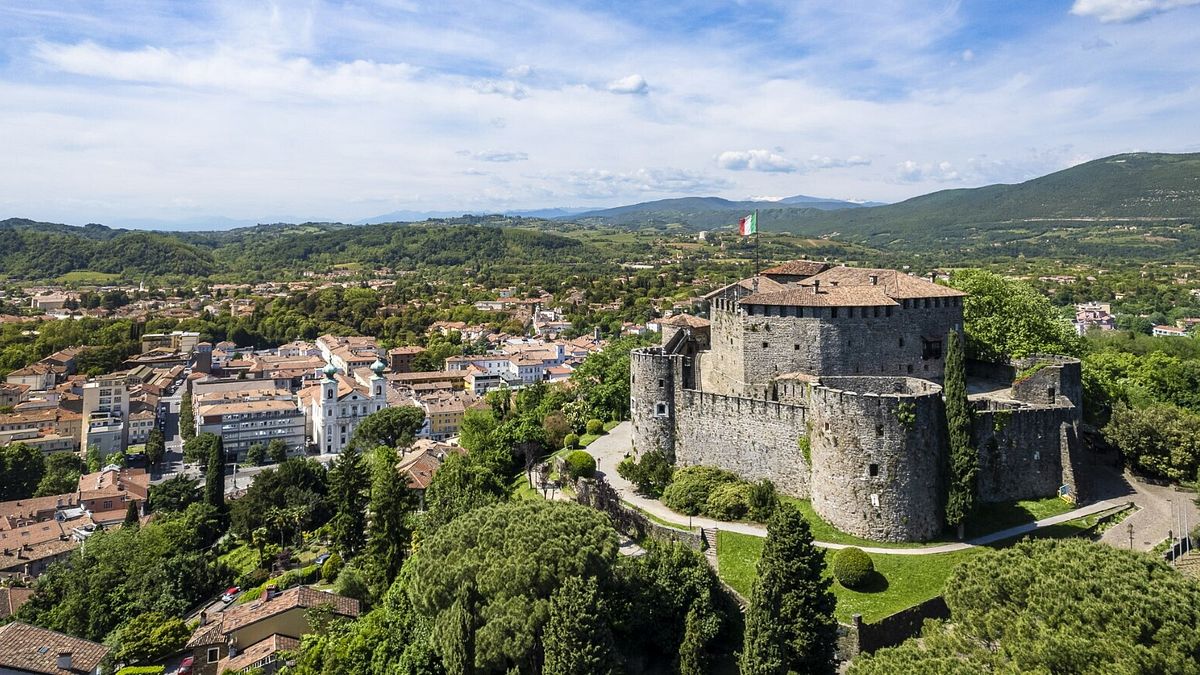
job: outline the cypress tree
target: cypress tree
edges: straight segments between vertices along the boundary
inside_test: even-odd
[[[179,426],[179,431],[180,435],[184,441],[191,440],[195,435],[195,424],[191,393],[185,391],[182,395],[180,401]]]
[[[740,661],[742,675],[784,675],[789,672],[812,673],[833,673],[837,625],[833,615],[836,601],[830,590],[831,581],[824,575],[824,554],[814,546],[810,528],[797,509],[788,505],[780,505],[770,520],[763,554],[757,565],[758,577],[753,588],[750,608],[746,614],[743,652]]]
[[[127,507],[127,511],[124,522],[124,525],[137,525],[139,522],[139,515],[137,502],[133,500],[129,500]]]
[[[948,433],[949,451],[949,476],[946,509],[946,519],[949,524],[957,526],[959,539],[963,538],[966,520],[973,508],[976,496],[976,476],[978,469],[978,453],[972,444],[972,410],[969,404],[966,383],[965,356],[961,333],[952,330],[948,335],[943,386]]]
[[[343,560],[349,560],[360,553],[365,546],[367,525],[366,512],[370,482],[369,468],[357,444],[350,444],[335,461],[329,473],[330,490],[336,512],[331,522],[333,544]]]
[[[412,510],[412,496],[407,487],[405,478],[396,468],[396,454],[394,449],[380,445],[375,452],[370,500],[370,520],[368,532],[368,550],[372,564],[377,591],[381,594],[387,590],[398,574],[404,561],[411,536],[407,521],[408,516]]]
[[[221,437],[212,434],[213,438],[210,442],[205,487],[205,501],[219,512],[224,513],[225,502],[224,481],[225,454]]]
[[[543,640],[545,655],[543,673],[547,675],[573,675],[577,673],[593,673],[600,675],[614,671],[612,634],[605,618],[607,614],[595,578],[570,577],[550,596],[549,615]]]

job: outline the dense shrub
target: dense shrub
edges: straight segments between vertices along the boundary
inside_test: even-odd
[[[623,460],[617,467],[618,474],[635,485],[638,493],[651,497],[659,497],[670,483],[674,470],[663,452],[655,450],[643,454],[640,460],[630,456]]]
[[[745,518],[750,509],[749,492],[751,488],[750,484],[739,481],[722,483],[716,486],[709,495],[702,509],[702,514],[715,519],[730,521]]]
[[[564,448],[574,448],[578,446],[580,438],[578,434],[572,433],[568,433],[564,438]]]
[[[598,435],[603,433],[603,422],[599,419],[592,418],[588,420],[586,424],[586,433],[590,435]]]
[[[764,479],[756,483],[751,484],[748,489],[747,496],[749,503],[749,517],[753,520],[764,522],[768,520],[778,505],[779,500],[775,486],[769,479]]]
[[[711,493],[719,486],[725,483],[736,483],[740,481],[737,475],[714,467],[700,466],[683,467],[675,471],[671,482],[662,494],[662,502],[673,510],[686,515],[701,515]]]
[[[574,479],[585,478],[590,478],[594,476],[596,469],[596,463],[594,458],[584,450],[577,450],[566,456],[565,463],[565,468],[569,476]]]
[[[836,579],[846,588],[859,588],[868,582],[874,573],[873,561],[867,553],[856,547],[849,547],[840,550],[835,554],[833,564],[833,572]]]
[[[337,578],[343,566],[343,562],[340,556],[336,552],[330,554],[322,566],[321,571],[321,579],[327,582],[332,582]]]

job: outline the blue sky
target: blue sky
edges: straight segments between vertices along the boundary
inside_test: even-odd
[[[1193,44],[1200,33],[1200,0],[1150,0],[730,2],[462,2],[152,2],[148,0],[30,2],[0,1],[0,145],[7,159],[0,168],[0,214],[73,223],[207,218],[354,220],[396,210],[480,211],[559,206],[603,206],[684,195],[773,198],[802,194],[849,199],[894,201],[940,189],[1019,181],[1105,155],[1129,151],[1200,152],[1200,59]]]

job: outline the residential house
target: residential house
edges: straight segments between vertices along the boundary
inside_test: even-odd
[[[1174,326],[1163,324],[1165,325],[1157,325],[1152,327],[1152,335],[1158,337],[1187,337],[1188,333],[1185,329]]]
[[[357,618],[361,610],[358,600],[301,586],[278,592],[269,586],[260,599],[233,606],[213,616],[201,614],[201,622],[186,645],[194,658],[193,672],[197,675],[217,675],[229,671],[240,672],[254,668],[262,668],[264,672],[274,672],[277,668],[276,659],[279,652],[292,650],[301,638],[311,631],[306,614],[307,610],[326,605],[335,617]]]
[[[81,675],[90,673],[97,675],[101,672],[101,663],[110,651],[108,647],[100,644],[18,621],[0,627],[0,675]]]

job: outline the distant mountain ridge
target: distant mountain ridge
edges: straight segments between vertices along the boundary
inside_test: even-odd
[[[861,203],[796,195],[778,201],[756,200],[735,201],[716,197],[692,197],[665,199],[585,212],[559,219],[591,224],[634,227],[678,225],[691,229],[705,229],[730,225],[739,217],[755,210],[760,211],[760,216],[775,221],[781,214],[800,215],[815,212],[863,208]]]

